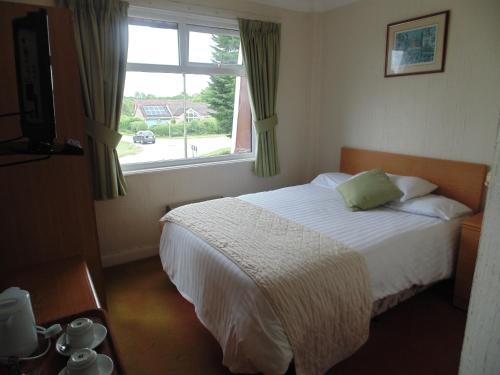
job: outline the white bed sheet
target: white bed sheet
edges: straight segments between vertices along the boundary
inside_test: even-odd
[[[352,212],[348,210],[337,191],[311,184],[307,184],[267,192],[245,195],[239,198],[272,211],[279,215],[338,240],[364,255],[371,278],[375,301],[417,285],[426,285],[451,276],[460,220],[449,221],[382,208],[368,211]],[[217,339],[222,348],[224,356],[223,363],[233,372],[280,374],[286,371],[293,356],[290,346],[281,325],[260,290],[250,278],[231,261],[207,243],[182,227],[171,223],[166,223],[161,238],[160,251],[163,267],[184,298],[193,303],[198,317]]]

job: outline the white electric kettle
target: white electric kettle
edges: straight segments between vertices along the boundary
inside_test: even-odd
[[[38,340],[35,321],[29,293],[17,287],[11,287],[0,293],[0,357],[6,357],[10,356],[19,357],[26,357],[32,354],[38,348]]]

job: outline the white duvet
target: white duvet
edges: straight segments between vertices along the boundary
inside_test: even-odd
[[[374,298],[377,300],[417,285],[425,285],[449,277],[452,270],[460,220],[449,221],[382,208],[368,211],[352,212],[346,209],[342,198],[335,190],[312,184],[307,184],[267,192],[245,195],[239,198],[272,211],[277,214],[338,240],[364,255],[371,278]],[[163,267],[182,295],[194,305],[199,319],[213,334],[221,346],[224,354],[223,362],[232,372],[262,372],[266,374],[278,374],[286,372],[292,358],[290,346],[281,326],[261,292],[250,278],[218,251],[182,227],[167,222],[164,227],[161,239],[160,251]]]

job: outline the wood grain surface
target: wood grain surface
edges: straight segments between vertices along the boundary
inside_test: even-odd
[[[64,156],[53,156],[48,160],[11,167],[0,168],[0,199],[1,205],[0,224],[0,273],[10,272],[43,262],[56,260],[77,254],[82,256],[87,262],[97,289],[104,302],[104,296],[101,263],[91,186],[88,157]],[[79,76],[71,12],[63,8],[44,7],[48,13],[52,53],[54,96],[56,119],[57,142],[62,143],[67,138],[77,138],[87,150]],[[29,11],[39,10],[38,6],[0,2],[0,44],[3,48],[0,57],[0,113],[18,112],[16,76],[13,48],[12,18],[24,16]],[[6,117],[0,119],[0,141],[20,135],[19,117]],[[0,156],[0,164],[16,160],[28,158],[32,156]]]
[[[1,274],[0,279],[0,290],[12,286],[16,286],[29,292],[33,309],[37,323],[42,325],[50,321],[54,321],[63,317],[75,314],[82,311],[101,307],[99,300],[94,290],[87,266],[81,257],[77,256],[32,266],[14,274]]]
[[[460,242],[455,279],[454,292],[454,305],[462,309],[466,310],[469,303],[470,296],[479,245],[483,217],[483,213],[480,213],[464,220],[462,223]]]

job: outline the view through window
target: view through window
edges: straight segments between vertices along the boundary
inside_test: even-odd
[[[192,162],[216,157],[224,159],[252,153],[252,128],[247,84],[243,69],[239,35],[237,30],[214,28],[177,23],[131,18],[129,24],[129,47],[127,71],[119,130],[123,136],[117,149],[121,164],[126,167],[149,167],[145,163],[159,163],[166,166],[173,161]]]

